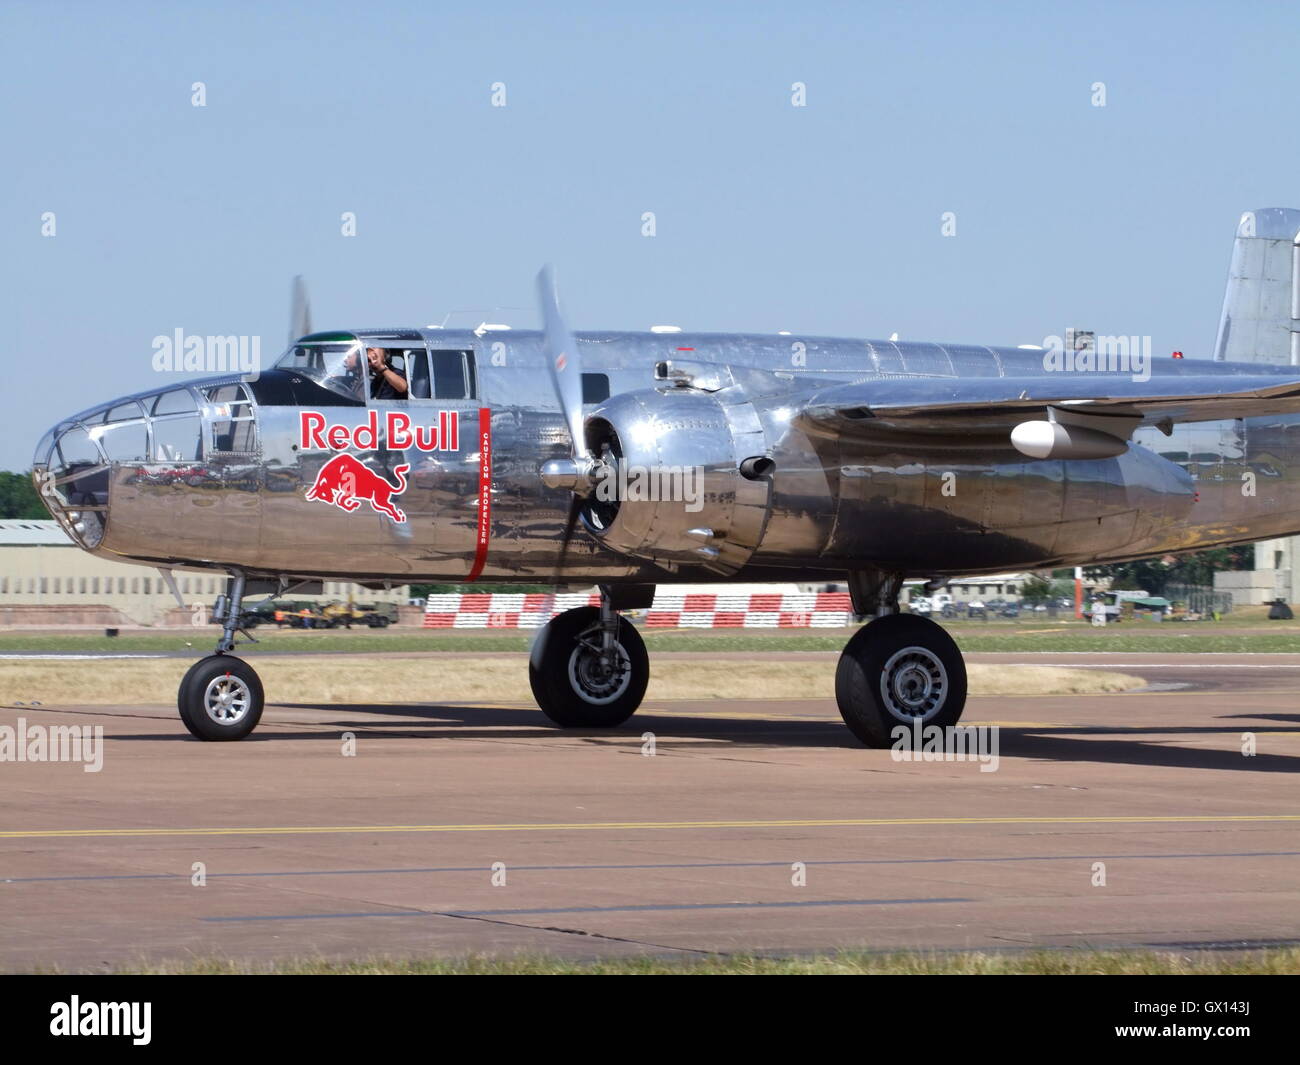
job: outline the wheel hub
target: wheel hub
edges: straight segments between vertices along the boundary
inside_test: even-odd
[[[204,708],[209,718],[218,724],[225,726],[237,724],[248,713],[252,703],[252,694],[247,684],[240,678],[230,673],[212,679],[206,688],[204,698]]]
[[[598,627],[581,636],[569,659],[568,674],[572,688],[583,700],[594,705],[605,705],[618,699],[628,688],[631,681],[631,660],[622,645],[615,640],[607,655],[600,646],[601,633]]]
[[[881,694],[885,706],[894,718],[910,722],[918,718],[924,723],[940,711],[947,699],[948,687],[947,672],[940,659],[930,650],[916,645],[898,650],[885,664],[881,677]]]

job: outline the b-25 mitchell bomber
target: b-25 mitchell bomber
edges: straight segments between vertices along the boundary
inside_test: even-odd
[[[1058,368],[1043,350],[802,336],[667,332],[569,332],[549,270],[538,276],[543,330],[355,329],[318,333],[302,327],[274,366],[260,373],[212,377],[116,399],[61,421],[38,444],[33,472],[50,512],[84,550],[159,568],[221,570],[230,578],[213,611],[223,628],[214,653],[194,664],[180,683],[178,705],[186,727],[201,740],[239,740],[254,729],[263,711],[263,689],[251,664],[233,654],[251,596],[280,596],[326,578],[380,586],[423,582],[597,584],[601,604],[557,614],[534,641],[528,671],[540,709],[562,728],[617,727],[636,711],[648,683],[648,655],[637,629],[619,612],[650,606],[656,585],[678,582],[848,581],[856,611],[872,618],[847,643],[838,666],[835,697],[848,728],[867,746],[885,746],[895,725],[956,725],[967,695],[961,652],[938,623],[899,610],[902,581],[921,577],[935,591],[954,575],[1111,562],[1300,533],[1300,314],[1291,259],[1300,213],[1271,209],[1243,216],[1214,360],[1158,359],[1141,375],[1099,357]],[[1288,366],[1247,365],[1236,358],[1271,358]]]

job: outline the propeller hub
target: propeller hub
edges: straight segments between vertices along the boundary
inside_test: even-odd
[[[582,496],[590,494],[594,481],[593,475],[597,465],[593,460],[586,456],[580,456],[576,458],[561,458],[549,460],[542,465],[540,475],[542,482],[550,489],[566,489]]]

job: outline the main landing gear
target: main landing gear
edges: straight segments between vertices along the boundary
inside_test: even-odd
[[[868,747],[890,747],[898,726],[956,726],[963,712],[967,690],[965,663],[954,641],[941,626],[923,617],[899,613],[898,598],[901,576],[862,571],[849,577],[855,612],[875,617],[851,638],[841,655],[836,674],[835,694],[841,715],[852,733]],[[625,722],[640,705],[648,680],[648,657],[640,634],[615,610],[641,604],[611,602],[612,589],[602,588],[601,607],[582,607],[559,614],[541,630],[530,656],[529,674],[533,693],[544,713],[559,726],[575,728],[612,728]]]
[[[195,663],[182,679],[178,693],[178,708],[183,722],[192,735],[204,741],[224,741],[239,740],[251,733],[261,719],[264,702],[263,688],[256,672],[247,662],[232,655],[236,633],[242,631],[250,640],[254,640],[241,625],[242,602],[245,588],[245,575],[237,572],[230,583],[230,595],[218,597],[212,620],[223,623],[223,631],[215,653]]]
[[[899,726],[955,726],[961,718],[967,693],[967,675],[961,652],[946,631],[928,618],[898,612],[898,592],[902,582],[899,576],[866,572],[849,574],[855,612],[876,616],[850,639],[840,658],[836,674],[836,700],[842,717],[852,733],[868,747],[888,747],[893,743],[892,731]]]
[[[602,588],[600,608],[587,606],[557,614],[539,633],[530,655],[529,676],[532,692],[545,715],[562,728],[610,728],[624,723],[639,706],[648,684],[649,662],[644,642],[634,626],[616,611],[609,589]]]

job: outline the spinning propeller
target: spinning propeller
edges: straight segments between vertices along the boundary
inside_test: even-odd
[[[588,449],[582,405],[583,390],[581,360],[575,340],[564,320],[560,306],[553,268],[548,263],[538,274],[537,285],[543,320],[543,344],[549,372],[559,405],[570,436],[570,458],[550,459],[541,466],[541,479],[548,488],[568,488],[572,496],[562,536],[554,583],[560,583],[567,552],[580,512],[594,490],[597,474],[603,463]]]

